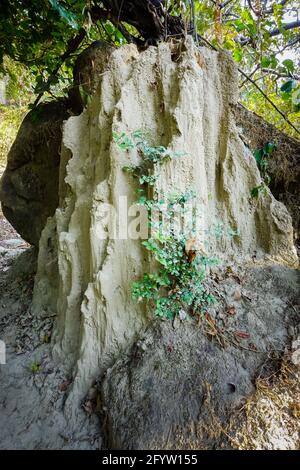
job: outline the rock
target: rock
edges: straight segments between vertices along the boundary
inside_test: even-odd
[[[300,365],[300,349],[297,350],[292,353],[291,359],[291,362],[295,365]]]
[[[292,342],[292,349],[291,362],[295,365],[300,365],[300,335],[297,339]]]
[[[271,142],[277,145],[276,149],[272,153],[268,163],[267,173],[271,176],[270,188],[275,197],[286,205],[293,219],[293,223],[295,230],[295,238],[300,240],[300,210],[299,212],[300,200],[299,184],[300,176],[300,141],[289,136],[264,120],[259,116],[239,104],[235,108],[236,121],[242,131],[242,133],[252,151],[263,147],[266,143]]]
[[[241,295],[241,291],[240,289],[236,289],[233,296],[235,301],[237,301],[241,300],[242,294]]]
[[[95,92],[103,74],[107,71],[109,59],[115,48],[103,41],[96,41],[81,53],[78,57],[75,64],[73,72],[73,85],[69,91],[69,95],[73,112],[76,114],[80,114],[89,101],[90,97],[94,95]]]
[[[22,123],[16,139],[8,155],[7,165],[0,183],[0,197],[3,213],[10,223],[22,237],[26,241],[33,245],[37,245],[39,241],[41,232],[45,225],[47,218],[53,215],[58,203],[59,170],[62,133],[62,123],[69,116],[66,104],[63,100],[41,103],[36,109],[29,112]]]

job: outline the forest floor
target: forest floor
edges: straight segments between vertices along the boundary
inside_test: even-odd
[[[0,212],[0,340],[6,343],[6,364],[0,364],[0,449],[92,449],[99,448],[99,424],[96,416],[89,417],[83,410],[76,437],[68,426],[63,411],[63,407],[69,382],[64,371],[57,369],[52,362],[50,342],[53,318],[33,317],[30,311],[36,263],[36,253],[27,243],[22,240]]]

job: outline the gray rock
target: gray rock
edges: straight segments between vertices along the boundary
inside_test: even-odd
[[[115,48],[103,41],[95,41],[79,55],[76,61],[73,72],[73,86],[68,90],[73,112],[77,114],[81,113],[84,108],[88,103],[89,98],[95,93],[101,76],[107,70],[109,57],[115,49]]]
[[[58,204],[58,193],[59,173],[60,151],[62,135],[62,123],[68,116],[67,105],[63,100],[41,103],[36,109],[29,112],[22,123],[16,139],[8,155],[7,166],[0,182],[0,197],[3,213],[8,220],[24,240],[34,245],[38,244],[41,232],[48,217],[52,216]]]

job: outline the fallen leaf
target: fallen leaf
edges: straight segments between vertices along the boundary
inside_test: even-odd
[[[234,293],[234,300],[239,301],[241,298],[242,297],[240,289],[236,289]]]
[[[93,414],[96,408],[96,404],[94,400],[86,400],[84,404],[83,403],[83,408],[89,415]]]
[[[232,316],[236,314],[236,310],[235,306],[229,306],[227,310],[227,314]]]
[[[197,62],[200,67],[203,68],[203,67],[205,63],[205,61],[203,55],[198,52],[197,55]]]
[[[70,384],[71,382],[70,380],[66,380],[64,381],[60,384],[58,386],[59,391],[61,392],[65,392]]]
[[[250,334],[246,332],[240,331],[236,331],[234,334],[238,337],[245,339],[250,337]]]

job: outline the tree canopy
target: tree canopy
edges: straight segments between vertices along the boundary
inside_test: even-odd
[[[21,76],[15,71],[19,63],[33,76],[34,92],[40,99],[43,95],[63,93],[70,81],[73,63],[81,50],[94,41],[100,39],[119,46],[131,41],[141,47],[146,47],[171,38],[177,38],[191,33],[197,42],[218,49],[226,49],[230,51],[240,70],[241,101],[248,107],[279,127],[298,137],[297,124],[300,114],[300,76],[299,67],[300,19],[299,0],[224,0],[126,0],[2,0],[0,8],[0,72],[10,75],[17,84]]]

